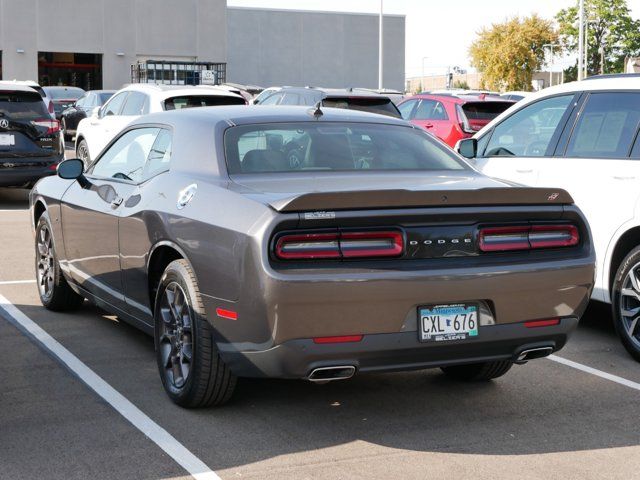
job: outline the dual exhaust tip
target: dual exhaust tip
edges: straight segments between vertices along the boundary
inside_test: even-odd
[[[356,372],[356,367],[352,365],[345,365],[341,366],[335,366],[314,368],[308,377],[309,381],[317,383],[326,383],[331,381],[348,379],[354,376]],[[514,361],[517,364],[523,364],[531,360],[546,357],[554,352],[553,346],[542,346],[544,347],[530,348],[518,353]]]

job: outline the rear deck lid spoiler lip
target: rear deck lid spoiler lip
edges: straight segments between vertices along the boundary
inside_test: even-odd
[[[491,206],[508,205],[512,206],[529,205],[566,205],[575,203],[573,199],[567,191],[560,189],[538,188],[528,188],[488,188],[464,190],[434,190],[426,191],[404,190],[377,190],[320,192],[308,193],[269,202],[272,208],[279,212],[294,212],[323,211],[392,208],[408,208],[454,206],[478,206],[482,205]]]

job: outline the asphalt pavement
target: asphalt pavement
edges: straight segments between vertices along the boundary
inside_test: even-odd
[[[211,475],[201,478],[301,479],[632,479],[640,477],[640,365],[629,357],[614,334],[608,307],[594,303],[566,348],[556,355],[595,370],[588,372],[545,358],[515,367],[506,376],[487,384],[465,384],[451,381],[435,370],[391,374],[359,375],[348,381],[317,385],[301,381],[243,380],[233,401],[223,408],[192,411],[178,408],[164,395],[156,367],[152,339],[87,302],[78,312],[59,314],[42,309],[34,280],[34,249],[25,191],[0,189],[0,296],[54,339],[184,448],[211,469]],[[4,384],[0,392],[0,479],[46,478],[57,479],[162,479],[191,478],[188,472],[156,442],[84,383],[82,377],[17,326],[11,314],[0,310],[0,374]],[[593,373],[614,374],[613,380]]]

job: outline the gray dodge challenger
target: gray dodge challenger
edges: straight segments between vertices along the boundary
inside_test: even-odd
[[[429,134],[403,121],[368,113],[316,107],[216,107],[153,114],[134,121],[88,166],[73,158],[58,165],[58,175],[39,181],[30,198],[35,239],[37,283],[43,306],[56,311],[76,309],[87,299],[154,336],[160,377],[171,400],[184,407],[220,405],[230,399],[238,377],[272,377],[327,382],[366,372],[401,371],[440,367],[444,373],[459,380],[489,380],[503,375],[513,366],[561,349],[576,326],[590,296],[594,277],[594,252],[587,222],[568,194],[560,189],[522,188],[483,176]]]

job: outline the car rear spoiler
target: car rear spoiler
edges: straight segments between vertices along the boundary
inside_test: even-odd
[[[575,203],[567,191],[560,189],[538,188],[521,188],[486,188],[474,190],[443,190],[435,191],[389,190],[349,191],[309,193],[286,199],[277,200],[270,203],[273,208],[280,212],[321,211],[388,208],[412,208],[442,206],[474,206],[485,205],[489,206],[502,205],[544,205],[549,204],[558,205]]]

